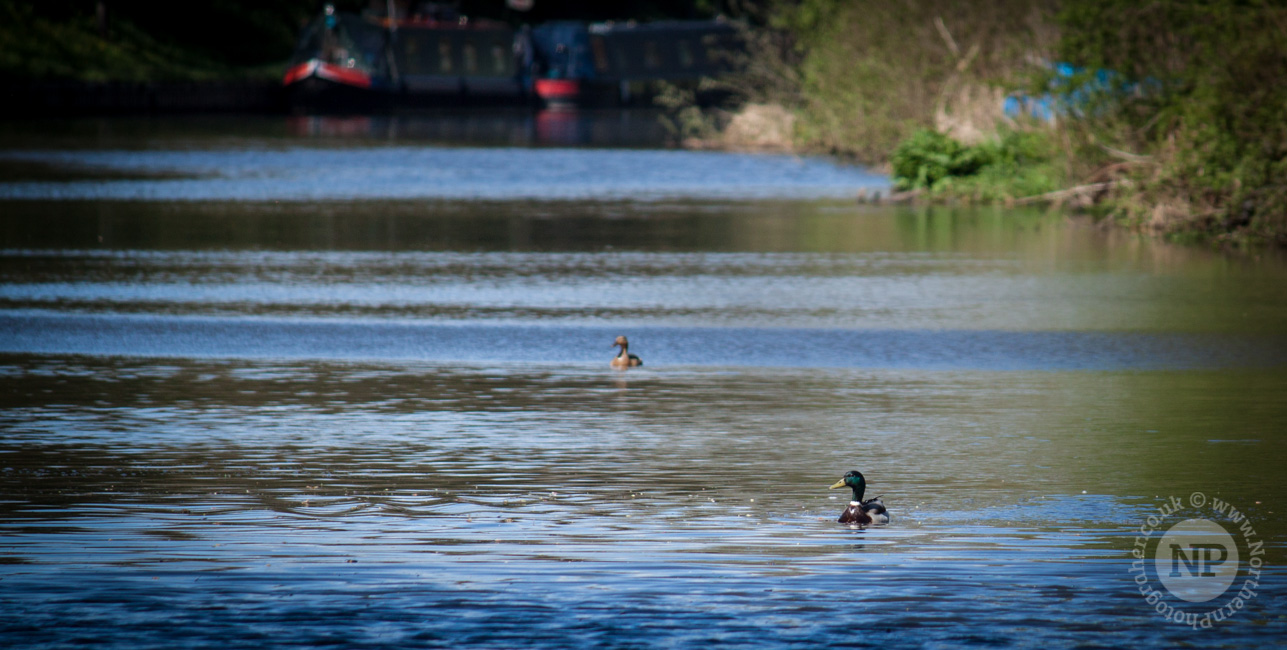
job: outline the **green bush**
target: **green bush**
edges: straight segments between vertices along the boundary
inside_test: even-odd
[[[975,174],[984,166],[992,162],[997,152],[994,147],[984,145],[978,146],[967,146],[933,130],[923,129],[915,132],[908,138],[897,145],[891,155],[891,163],[895,184],[900,190],[931,189],[941,180],[955,176],[969,176]]]
[[[891,156],[894,183],[898,190],[922,190],[941,197],[986,201],[1030,196],[1058,189],[1065,180],[1053,134],[1047,131],[1004,131],[998,138],[975,145],[965,145],[945,135],[926,129],[915,132],[897,146]]]

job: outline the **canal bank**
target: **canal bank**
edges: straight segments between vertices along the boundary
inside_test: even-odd
[[[784,33],[767,35],[747,85],[754,99],[787,105],[797,117],[796,141],[803,149],[848,154],[866,163],[893,162],[897,184],[923,202],[953,203],[1025,201],[1084,205],[1110,223],[1163,238],[1254,250],[1265,244],[1287,247],[1287,166],[1282,124],[1287,123],[1287,85],[1273,82],[1287,65],[1287,8],[1267,3],[1244,4],[1228,0],[1205,3],[1072,2],[1065,6],[1040,0],[974,3],[916,0],[907,3],[815,2],[779,4],[771,19]]]

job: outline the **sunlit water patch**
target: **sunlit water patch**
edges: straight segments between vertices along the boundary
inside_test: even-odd
[[[1274,326],[1285,304],[1262,302],[1283,291],[1271,278],[1158,276],[1127,269],[1077,264],[1054,268],[1016,256],[902,252],[837,253],[671,252],[483,252],[36,250],[0,250],[0,352],[179,357],[424,360],[471,363],[603,364],[615,335],[628,334],[649,368],[682,365],[729,367],[860,367],[1013,370],[1071,370],[1272,367],[1287,364],[1287,340]]]
[[[145,361],[114,358],[6,357],[0,452],[0,635],[20,647],[91,641],[102,647],[286,647],[306,643],[391,647],[675,647],[716,642],[730,647],[897,647],[1073,644],[1092,636],[1145,647],[1267,645],[1283,634],[1283,572],[1275,566],[1263,571],[1261,594],[1237,617],[1207,636],[1161,620],[1139,594],[1129,570],[1133,530],[1157,506],[1157,491],[1217,484],[1223,497],[1246,504],[1276,563],[1283,555],[1283,516],[1264,504],[1283,449],[1266,397],[1283,389],[1282,374],[1247,373],[1226,381],[1174,373],[1006,373],[792,369],[688,370],[630,374],[596,370],[325,362]],[[840,472],[862,466],[895,516],[892,525],[856,530],[833,521],[849,496],[825,489]],[[1255,444],[1209,453],[1210,420],[1257,437]]]
[[[0,153],[0,159],[127,173],[187,175],[191,178],[149,178],[54,182],[29,181],[0,183],[0,199],[201,201],[233,201],[359,199],[629,199],[696,198],[753,199],[852,197],[863,191],[888,188],[887,177],[821,159],[779,155],[757,155],[688,151],[501,148],[497,149],[384,147],[380,148],[171,151],[44,151]]]
[[[592,326],[488,324],[446,324],[319,319],[122,315],[73,315],[44,312],[0,313],[0,352],[194,358],[271,358],[389,360],[420,359],[440,362],[601,365],[611,355],[607,348],[618,330]],[[710,328],[635,326],[630,329],[636,349],[647,354],[646,367],[685,365],[725,367],[753,366],[838,367],[1012,370],[1198,369],[1287,366],[1287,338],[1072,332],[1021,332],[986,330],[844,330],[776,328]]]

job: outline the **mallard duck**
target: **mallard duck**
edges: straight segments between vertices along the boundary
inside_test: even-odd
[[[842,479],[831,485],[829,489],[836,489],[848,486],[853,490],[853,499],[838,519],[839,523],[864,525],[873,523],[878,524],[885,524],[889,522],[890,518],[880,496],[864,501],[863,497],[866,486],[865,478],[860,471],[848,471]]]
[[[628,353],[628,339],[624,336],[617,336],[612,347],[620,347],[620,351],[618,355],[612,359],[611,366],[615,368],[621,368],[642,366],[643,362],[638,356]]]

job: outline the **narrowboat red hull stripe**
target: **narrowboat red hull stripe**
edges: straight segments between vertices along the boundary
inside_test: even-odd
[[[361,71],[313,60],[292,67],[286,73],[283,80],[283,85],[291,85],[312,76],[347,85],[363,88],[370,88],[372,84],[371,76]]]
[[[560,79],[537,79],[535,82],[535,90],[538,96],[547,99],[575,98],[581,94],[580,82],[578,80]]]

